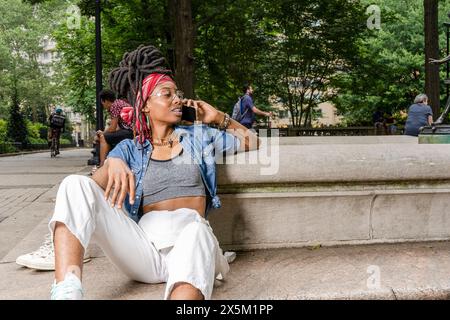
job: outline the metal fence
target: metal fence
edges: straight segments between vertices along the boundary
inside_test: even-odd
[[[28,151],[43,150],[43,151],[50,150],[50,146],[47,144],[23,144],[19,142],[14,142],[12,143],[0,143],[0,154],[18,152],[24,151]],[[72,144],[62,144],[61,143],[60,148],[64,148],[75,147],[75,143],[70,143]]]
[[[279,135],[282,136],[363,136],[386,135],[402,135],[404,130],[402,127],[397,127],[395,131],[389,131],[384,128],[377,128],[373,126],[368,127],[332,127],[316,128],[300,127],[278,128],[271,128],[279,130]],[[260,126],[254,129],[259,133],[260,130],[267,130],[267,133],[270,134],[270,128]]]

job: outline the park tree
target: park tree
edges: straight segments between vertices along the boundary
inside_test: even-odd
[[[27,91],[27,87],[33,79],[33,69],[37,68],[36,57],[39,51],[39,43],[31,19],[27,18],[33,15],[32,7],[25,4],[18,0],[9,0],[0,2],[0,11],[3,13],[0,17],[0,70],[2,70],[1,85],[1,96],[2,114],[3,118],[8,112],[7,107],[20,108],[21,102],[26,99],[25,95]]]
[[[413,4],[405,0],[335,0],[329,1],[257,0],[250,2],[246,0],[177,0],[109,0],[103,3],[102,24],[103,73],[104,85],[109,71],[117,65],[125,52],[133,50],[140,44],[154,44],[163,52],[175,74],[178,83],[188,96],[207,100],[222,110],[230,112],[244,83],[251,82],[256,89],[256,104],[263,109],[269,108],[273,98],[278,99],[290,113],[293,126],[310,125],[318,115],[317,104],[331,99],[350,125],[370,122],[371,113],[378,107],[394,111],[404,108],[417,92],[424,91],[423,0],[413,0]],[[80,6],[82,15],[79,29],[70,29],[62,22],[54,34],[62,57],[61,67],[69,105],[94,120],[95,90],[94,1],[83,0],[74,2]],[[363,11],[373,3],[381,8],[381,29],[368,30],[367,18]],[[191,17],[192,27],[177,28],[177,14]],[[180,60],[186,69],[180,72]]]
[[[79,112],[85,116],[88,121],[95,122],[95,55],[94,22],[83,16],[80,22],[80,28],[70,29],[70,25],[61,23],[52,35],[57,43],[57,49],[61,56],[61,64],[58,65],[58,73],[63,74],[62,81],[64,89],[64,100],[66,105],[70,107],[75,112]]]
[[[102,3],[102,31],[103,77],[105,85],[110,70],[117,66],[125,52],[133,50],[140,44],[152,44],[158,47],[168,59],[169,65],[175,72],[175,78],[180,88],[184,90],[186,96],[206,99],[220,108],[229,108],[240,92],[239,88],[245,80],[251,78],[257,59],[264,54],[263,41],[253,41],[261,36],[252,34],[255,21],[248,21],[253,9],[248,5],[248,1],[217,0],[211,1],[195,1],[191,3],[179,1],[147,0],[135,1],[111,0]],[[82,14],[79,28],[70,28],[62,22],[54,33],[62,57],[61,72],[65,74],[64,83],[67,88],[67,102],[75,111],[79,111],[90,119],[94,120],[95,90],[95,67],[94,24],[93,17],[95,8],[92,1],[78,1]],[[191,27],[187,28],[186,22],[180,22],[188,12],[192,12]],[[232,72],[225,71],[228,66],[232,66]],[[213,60],[216,67],[211,67]]]
[[[67,7],[71,4],[76,4],[80,11],[79,24],[74,26],[65,22],[77,13],[69,10],[65,18],[60,20],[58,26],[52,34],[57,43],[57,49],[61,56],[61,63],[59,69],[60,74],[65,75],[62,79],[65,89],[65,103],[75,111],[84,115],[88,121],[95,123],[95,101],[96,97],[95,78],[95,2],[86,0],[68,2]],[[133,50],[141,44],[153,44],[160,48],[163,53],[169,56],[169,62],[172,55],[166,37],[170,37],[165,31],[169,22],[164,19],[167,13],[167,9],[162,0],[133,0],[129,1],[117,0],[111,0],[106,2],[102,1],[102,49],[103,71],[103,85],[107,86],[108,73],[117,66],[125,52]]]
[[[0,118],[6,118],[10,115],[18,116],[18,112],[27,119],[34,121],[45,121],[49,106],[58,100],[58,82],[53,75],[51,64],[44,65],[39,62],[39,57],[43,51],[44,41],[51,31],[53,20],[56,16],[55,12],[58,1],[49,1],[46,5],[32,4],[18,0],[5,0],[0,2],[0,47],[0,69],[2,73],[0,80]]]
[[[173,17],[173,40],[175,59],[174,58],[175,75],[178,81],[178,85],[185,93],[189,97],[194,97],[194,48],[196,37],[195,29],[195,24],[193,20],[192,0],[169,0],[169,16]]]
[[[267,23],[270,29],[270,47],[266,54],[267,58],[264,65],[268,69],[264,73],[264,81],[273,95],[279,98],[280,102],[289,110],[293,126],[311,126],[313,118],[317,117],[317,104],[328,101],[335,95],[336,89],[331,84],[336,74],[349,72],[356,61],[358,50],[357,44],[365,26],[364,21],[364,12],[358,1],[337,0],[329,1],[302,1],[293,0],[269,3],[264,7],[268,8],[267,17],[272,20]]]
[[[416,95],[425,91],[425,64],[424,13],[423,0],[363,0],[362,4],[367,8],[375,4],[380,10],[380,26],[366,29],[358,44],[357,62],[352,69],[340,74],[332,81],[337,93],[332,100],[336,106],[339,114],[343,116],[347,125],[367,125],[372,124],[372,115],[374,111],[378,110],[395,114],[401,111],[406,111]],[[439,21],[444,22],[446,13],[450,11],[450,4],[445,1],[439,1]],[[441,22],[439,28],[439,39],[441,48],[445,47],[445,33]],[[370,20],[371,11],[366,17]],[[443,56],[445,52],[441,51],[439,56]]]
[[[13,142],[21,142],[22,146],[26,146],[28,142],[26,122],[20,107],[19,99],[19,95],[14,86],[11,96],[11,100],[12,99],[10,107],[10,111],[7,126],[7,139]]]
[[[117,65],[124,52],[132,50],[142,43],[151,43],[159,47],[168,60],[180,88],[185,91],[186,96],[205,99],[224,111],[229,112],[240,94],[243,83],[251,83],[257,88],[256,103],[265,110],[270,104],[269,97],[276,95],[281,97],[291,112],[294,125],[310,124],[314,108],[320,101],[316,99],[306,99],[310,88],[305,87],[301,95],[286,93],[285,84],[302,71],[292,69],[304,65],[310,65],[304,80],[314,77],[312,65],[317,63],[314,72],[318,75],[328,68],[327,75],[323,77],[313,96],[318,96],[319,92],[327,92],[324,86],[331,74],[349,62],[357,35],[353,26],[360,11],[356,2],[346,0],[318,1],[311,3],[307,1],[274,1],[254,0],[251,5],[245,0],[214,0],[208,1],[166,0],[150,0],[134,1],[113,0],[103,3],[102,24],[102,43],[105,80],[109,71]],[[70,89],[67,101],[74,109],[92,118],[95,98],[94,42],[93,1],[79,1],[82,14],[81,28],[69,30],[63,23],[55,34],[62,55],[67,75],[65,82]],[[297,63],[280,59],[286,50],[290,52],[291,59],[295,58]],[[310,28],[315,18],[324,20],[323,24]],[[314,30],[314,34],[309,34],[303,30]],[[278,41],[283,37],[289,41],[285,42]],[[336,48],[323,49],[334,44]],[[313,50],[309,50],[308,45],[315,46]],[[324,101],[328,96],[322,95]],[[318,66],[326,61],[326,65]]]
[[[231,109],[236,102],[238,96],[242,95],[242,88],[244,84],[251,84],[256,88],[255,100],[256,104],[263,109],[268,107],[267,83],[264,82],[264,74],[268,69],[263,64],[268,62],[265,57],[270,49],[269,45],[270,31],[266,27],[264,18],[267,12],[263,1],[253,1],[251,7],[248,1],[238,0],[228,3],[216,0],[200,5],[196,10],[197,34],[195,53],[196,75],[196,96],[211,102],[224,111],[231,113]]]
[[[142,43],[156,45],[168,57],[168,61],[173,71],[179,87],[189,96],[194,96],[194,55],[195,29],[192,13],[192,0],[143,0],[135,1],[112,0],[107,2],[102,2],[103,47],[105,51],[105,65],[108,69],[118,63],[124,52],[133,50]],[[93,16],[95,7],[93,1],[81,0],[79,4],[85,17]]]

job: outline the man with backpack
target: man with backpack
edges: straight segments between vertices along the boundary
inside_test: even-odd
[[[50,134],[49,136],[50,144],[54,136],[56,139],[56,155],[60,153],[59,151],[60,143],[60,134],[64,132],[65,122],[65,117],[62,113],[62,109],[61,108],[57,108],[54,113],[51,114],[49,118],[50,128]]]
[[[254,104],[252,97],[254,91],[251,85],[244,85],[243,90],[244,96],[240,98],[233,108],[232,118],[248,128],[251,129],[255,120],[255,114],[256,114],[268,117],[272,117],[272,112],[266,112],[258,109]]]

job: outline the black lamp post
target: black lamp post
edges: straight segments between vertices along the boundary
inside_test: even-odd
[[[100,130],[104,130],[103,111],[100,99],[99,94],[102,89],[102,59],[101,36],[101,0],[95,0],[95,36],[96,58],[96,131]],[[99,143],[96,143],[92,152],[93,156],[92,158],[88,160],[88,165],[97,165],[100,163],[99,154],[99,150],[100,148]]]
[[[445,81],[446,87],[446,100],[448,100],[450,96],[450,62],[449,60],[446,64],[446,77]],[[444,24],[446,28],[446,52],[448,57],[450,54],[450,22],[445,22]],[[450,19],[450,13],[449,11],[448,16]]]

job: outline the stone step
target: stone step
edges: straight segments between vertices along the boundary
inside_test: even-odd
[[[447,299],[450,295],[450,242],[427,242],[420,243],[384,244],[374,245],[261,250],[237,252],[237,258],[231,265],[231,270],[225,281],[216,281],[213,299],[440,299]],[[106,257],[95,258],[84,266],[84,287],[87,299],[162,299],[165,284],[143,284],[130,280],[114,267]],[[20,267],[13,262],[0,264],[0,299],[48,299],[51,284],[53,280],[53,272],[39,272]]]
[[[48,227],[48,222],[50,219],[55,205],[52,203],[48,205],[38,204],[31,205],[29,209],[41,209],[40,214],[42,218],[38,221],[31,221],[34,223],[33,228],[30,228],[27,233],[25,228],[19,230],[15,230],[11,225],[19,223],[24,227],[25,227],[24,219],[17,221],[12,219],[8,219],[5,224],[0,225],[0,231],[4,231],[5,238],[0,242],[1,246],[0,257],[0,263],[10,263],[15,262],[16,258],[20,255],[34,251],[39,248],[44,241],[45,237],[49,232]],[[104,257],[103,251],[96,245],[93,243],[89,245],[88,250],[89,255],[96,258]],[[6,232],[8,227],[12,230],[11,234]]]

